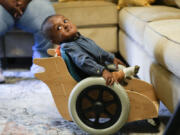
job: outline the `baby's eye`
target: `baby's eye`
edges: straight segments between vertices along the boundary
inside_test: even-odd
[[[66,19],[65,18],[64,23],[67,23],[69,21]]]
[[[63,27],[59,26],[58,25],[57,30],[61,30],[62,28]]]

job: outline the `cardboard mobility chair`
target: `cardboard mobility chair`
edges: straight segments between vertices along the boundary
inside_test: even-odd
[[[37,73],[36,72],[35,77],[41,80],[48,85],[50,89],[56,105],[61,116],[65,119],[71,121],[73,120],[81,129],[91,134],[105,135],[111,134],[116,132],[127,122],[152,118],[158,117],[159,102],[157,99],[152,85],[141,80],[131,77],[131,79],[126,79],[127,85],[122,85],[118,83],[115,83],[111,86],[107,86],[105,80],[101,77],[89,77],[78,82],[71,76],[68,70],[67,66],[65,62],[61,56],[55,56],[55,50],[49,48],[48,53],[54,57],[34,59],[34,63],[45,68],[45,72]]]

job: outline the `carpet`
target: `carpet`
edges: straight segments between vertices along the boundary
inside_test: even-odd
[[[6,84],[0,84],[0,134],[3,135],[89,135],[80,129],[74,122],[70,122],[63,119],[59,113],[56,107],[54,102],[50,91],[46,84],[41,81],[34,78],[32,74],[28,70],[22,69],[14,70],[5,70],[3,74],[5,75],[6,79]],[[114,135],[161,135],[163,132],[170,115],[166,108],[161,109],[161,113],[166,114],[162,116],[162,120],[159,127],[154,127],[149,124],[146,120],[128,123],[118,132]],[[165,121],[167,122],[163,122],[163,118]]]

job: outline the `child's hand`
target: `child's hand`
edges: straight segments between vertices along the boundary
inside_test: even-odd
[[[116,71],[112,72],[113,76],[114,79],[118,81],[117,82],[121,83],[120,82],[125,78],[125,72],[124,74],[123,70],[118,70],[120,71]]]
[[[114,77],[113,79],[113,74],[107,70],[106,69],[104,70],[103,71],[102,75],[103,77],[106,81],[106,85],[113,85],[115,81]]]
[[[120,64],[126,66],[121,60],[115,57],[113,61],[114,65],[115,63],[116,69],[118,69],[118,64]]]

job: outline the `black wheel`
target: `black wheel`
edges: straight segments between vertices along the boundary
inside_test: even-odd
[[[77,99],[76,105],[76,109],[79,117],[84,123],[85,124],[92,128],[99,129],[103,129],[107,128],[111,126],[118,121],[122,109],[121,102],[119,98],[113,90],[112,90],[108,87],[101,85],[94,85],[86,88],[81,92]]]

